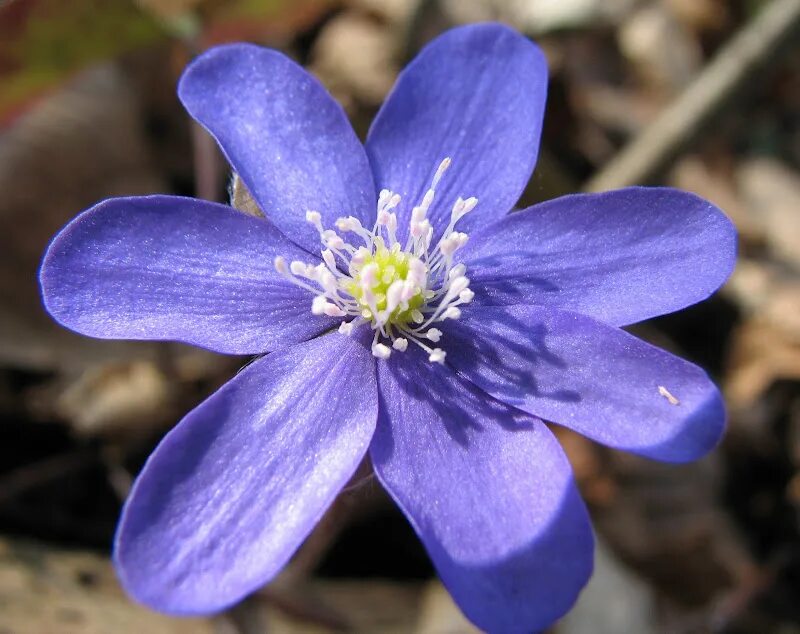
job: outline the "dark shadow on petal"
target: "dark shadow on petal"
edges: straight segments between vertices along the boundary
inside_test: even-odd
[[[537,270],[537,263],[540,259],[535,253],[516,251],[510,252],[504,251],[502,255],[492,255],[471,259],[467,264],[467,276],[472,279],[471,288],[475,294],[474,303],[482,305],[505,305],[526,302],[528,297],[557,292],[561,289],[549,279],[526,274]],[[508,263],[512,261],[517,269],[509,272]]]
[[[567,375],[571,370],[567,362],[548,347],[548,327],[542,323],[526,323],[508,311],[493,310],[480,313],[479,333],[462,320],[446,322],[443,326],[442,346],[447,352],[447,359],[457,370],[468,376],[480,375],[482,387],[504,402],[516,406],[522,404],[526,394],[564,402],[576,402],[582,399],[577,391],[561,388],[556,385],[542,385],[537,376],[537,369],[546,364],[557,369]],[[465,312],[472,309],[466,306]]]
[[[725,420],[724,404],[718,391],[700,368],[642,342],[628,334],[579,314],[519,306],[467,307],[459,320],[445,322],[441,344],[447,351],[447,362],[481,389],[507,404],[574,430],[608,446],[669,462],[683,462],[701,457],[715,446],[724,430]],[[659,391],[663,382],[681,397],[678,403],[670,404]]]
[[[548,627],[571,607],[592,571],[593,536],[586,510],[576,487],[570,466],[555,437],[541,421],[491,397],[448,367],[428,363],[425,354],[417,348],[379,362],[379,420],[370,451],[376,474],[420,535],[441,577],[459,606],[474,623],[488,632],[530,632]]]
[[[534,420],[528,414],[512,408],[489,395],[455,372],[454,368],[427,361],[427,354],[416,348],[410,349],[403,354],[394,355],[387,361],[378,362],[390,364],[398,386],[403,392],[404,402],[410,417],[418,401],[428,405],[442,421],[450,437],[461,446],[468,446],[471,433],[483,431],[486,424],[498,424],[508,431],[527,431],[532,429]],[[388,409],[382,389],[379,398],[379,419]],[[452,385],[456,381],[464,385],[455,391]],[[457,401],[451,396],[454,391],[459,395]]]
[[[485,564],[472,564],[455,561],[437,541],[427,541],[429,552],[446,587],[468,617],[481,628],[488,631],[521,632],[541,631],[565,614],[574,604],[593,571],[594,539],[588,514],[571,477],[559,507],[550,513],[540,531],[526,547],[507,554]]]

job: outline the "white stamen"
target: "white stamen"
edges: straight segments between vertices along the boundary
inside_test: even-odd
[[[327,316],[334,317],[342,317],[347,316],[347,313],[340,308],[334,304],[328,303],[325,307],[324,312]]]
[[[345,218],[341,218],[337,219],[336,224],[337,229],[343,232],[357,231],[362,229],[362,225],[358,219],[352,216],[349,216]]]
[[[325,244],[332,249],[337,251],[341,250],[345,248],[345,243],[343,239],[337,234],[332,232],[325,237]]]
[[[326,249],[322,251],[322,255],[323,259],[329,270],[334,271],[337,269],[335,258],[333,253],[330,249]]]
[[[366,290],[371,288],[377,284],[378,265],[373,262],[365,265],[361,272],[361,281],[362,287]]]
[[[317,315],[325,315],[333,317],[343,317],[347,314],[334,304],[330,303],[324,295],[317,295],[312,302],[312,314]]]
[[[427,339],[435,343],[436,343],[440,340],[442,333],[439,329],[434,328],[430,328],[426,333]]]
[[[450,280],[451,279],[461,276],[466,272],[466,267],[462,264],[455,265],[450,271],[449,276]]]
[[[443,176],[446,170],[450,167],[451,161],[450,157],[445,157],[441,162],[437,169],[432,181],[432,185],[431,189],[435,189],[438,184]]]
[[[313,225],[321,234],[323,232],[323,228],[321,222],[321,214],[316,211],[310,210],[306,212],[306,221]]]
[[[469,303],[473,300],[474,296],[474,292],[470,289],[466,288],[459,293],[459,300],[463,303]]]
[[[349,322],[343,322],[339,325],[338,332],[344,335],[351,335],[353,330],[353,321]]]
[[[430,348],[425,342],[439,343],[443,333],[432,324],[461,317],[461,305],[470,303],[474,298],[464,264],[453,262],[454,254],[467,243],[468,235],[454,229],[460,219],[476,207],[477,198],[457,198],[452,206],[449,223],[441,233],[436,231],[428,214],[437,198],[437,187],[451,164],[449,157],[439,163],[430,185],[417,205],[397,212],[408,214],[407,240],[404,246],[397,238],[398,216],[396,212],[402,201],[400,195],[385,189],[379,193],[374,227],[364,227],[359,219],[353,216],[339,217],[334,224],[337,231],[323,227],[321,213],[312,210],[306,211],[306,219],[317,231],[324,247],[321,251],[322,262],[310,265],[296,260],[289,264],[280,256],[274,259],[275,270],[285,278],[314,294],[311,307],[312,314],[343,319],[338,328],[339,333],[349,335],[362,325],[369,324],[373,331],[372,354],[379,359],[388,359],[393,351],[405,352],[411,342],[426,352],[431,363],[444,363],[446,352],[440,348]],[[355,247],[339,234],[351,233],[363,241],[363,246]],[[438,242],[433,242],[434,235],[439,235]]]
[[[389,287],[386,294],[386,310],[390,313],[394,311],[400,304],[403,300],[404,290],[406,287],[406,283],[400,280],[394,280]]]
[[[469,284],[469,279],[464,276],[459,276],[451,281],[451,283],[447,293],[449,295],[457,295],[468,288]]]

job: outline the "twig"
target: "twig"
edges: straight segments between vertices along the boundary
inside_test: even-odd
[[[200,199],[218,202],[221,182],[220,153],[212,136],[196,121],[190,119],[190,128],[193,157],[193,165],[195,180],[195,196]],[[203,49],[201,42],[201,25],[197,20],[197,16],[190,11],[185,11],[180,15],[163,23],[181,38],[188,54],[192,57],[199,55]]]
[[[673,103],[650,125],[601,170],[584,185],[585,191],[603,191],[647,182],[675,156],[685,143],[689,142],[702,125],[715,115],[757,69],[771,58],[783,43],[787,42],[800,23],[800,0],[773,0],[726,45],[714,59]]]
[[[114,444],[110,444],[102,447],[100,454],[101,459],[106,469],[106,476],[109,484],[121,502],[124,502],[128,496],[133,483],[133,477],[129,471],[125,468],[123,461],[123,452],[119,445]]]
[[[264,614],[260,608],[258,601],[250,597],[233,606],[227,610],[220,618],[224,618],[233,629],[240,634],[267,634],[270,630]]]
[[[221,182],[219,166],[219,156],[215,141],[201,125],[192,120],[191,127],[195,179],[195,192],[197,197],[204,200],[218,201]]]

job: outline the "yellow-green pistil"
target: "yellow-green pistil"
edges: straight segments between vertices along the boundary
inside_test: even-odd
[[[378,313],[385,313],[387,306],[387,294],[391,285],[396,281],[409,281],[410,265],[413,255],[400,250],[400,244],[396,242],[391,250],[380,244],[374,253],[365,257],[362,266],[352,267],[352,281],[345,283],[344,288],[358,303],[361,308],[361,316],[374,323],[376,319],[372,308],[376,308]],[[419,287],[407,301],[394,307],[386,316],[385,323],[401,325],[411,321],[415,311],[421,316],[420,309],[425,301],[423,289]],[[365,289],[367,285],[361,273],[365,270],[370,271],[374,269],[375,282],[371,287],[374,300],[371,306],[366,296]]]

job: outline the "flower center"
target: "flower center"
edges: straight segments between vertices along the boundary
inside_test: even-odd
[[[344,241],[337,231],[323,228],[319,212],[307,211],[306,218],[318,231],[324,248],[321,252],[323,262],[315,266],[298,261],[289,264],[280,256],[275,259],[275,269],[290,281],[314,294],[311,309],[312,314],[344,318],[338,331],[348,335],[358,326],[369,324],[374,331],[372,353],[379,358],[388,359],[393,350],[405,351],[410,341],[428,352],[430,361],[444,363],[446,352],[440,348],[431,348],[426,342],[438,343],[443,333],[432,325],[447,319],[459,319],[461,312],[459,306],[470,302],[473,296],[464,264],[453,265],[453,254],[467,243],[467,235],[454,230],[456,223],[478,203],[476,198],[458,198],[452,208],[450,221],[435,247],[430,248],[435,230],[427,217],[437,186],[450,164],[450,158],[445,158],[440,164],[422,201],[412,209],[407,240],[404,246],[397,239],[397,216],[394,211],[401,202],[400,196],[388,190],[380,191],[375,225],[369,231],[353,216],[338,218],[335,227],[342,233],[353,232],[365,245],[356,247]]]

